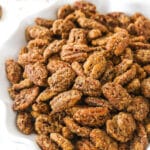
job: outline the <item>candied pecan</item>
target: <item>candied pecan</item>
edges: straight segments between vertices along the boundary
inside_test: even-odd
[[[116,76],[123,74],[126,70],[127,71],[128,68],[132,65],[133,61],[128,59],[123,59],[121,63],[116,66],[115,67]]]
[[[15,100],[13,104],[13,108],[15,111],[24,110],[28,108],[35,100],[39,93],[39,87],[34,86],[34,87],[29,88],[21,90],[15,97]]]
[[[65,117],[64,120],[65,125],[69,128],[71,132],[77,134],[78,136],[85,137],[89,137],[90,132],[91,130],[90,129],[86,127],[83,127],[79,126],[76,122],[75,123],[73,119],[69,117]]]
[[[48,72],[45,65],[41,63],[37,62],[34,64],[30,64],[25,66],[24,75],[24,76],[28,78],[36,85],[41,86],[45,86],[47,83]]]
[[[79,109],[83,108],[87,108],[87,106],[84,106],[76,105],[70,108],[67,108],[65,111],[68,116],[73,117],[73,116]]]
[[[6,60],[5,64],[6,70],[6,74],[8,79],[11,84],[17,83],[21,80],[22,76],[22,70],[19,64],[12,59],[7,59],[9,60]]]
[[[109,82],[105,84],[102,87],[102,91],[105,97],[109,100],[110,104],[112,104],[113,107],[119,110],[123,110],[124,109],[130,104],[131,100],[132,100],[130,95],[128,93],[126,89],[124,88],[119,84],[113,83],[114,82]]]
[[[73,8],[79,10],[83,11],[84,13],[87,12],[91,12],[95,13],[96,11],[96,6],[93,4],[89,2],[85,1],[77,1],[73,4]]]
[[[15,101],[16,95],[17,97],[18,92],[11,87],[9,87],[8,90],[9,95],[13,101],[14,99]]]
[[[74,61],[81,62],[85,61],[88,56],[87,53],[89,51],[89,47],[87,45],[83,44],[77,44],[69,43],[71,44],[64,45],[62,48],[62,50],[60,54],[62,60],[66,61],[70,63],[72,63]]]
[[[84,126],[102,126],[106,121],[109,117],[109,111],[107,107],[88,107],[86,108],[82,108],[75,112],[74,116],[73,114],[74,121],[75,119],[78,123],[83,125]]]
[[[84,72],[86,75],[92,77],[90,78],[98,79],[104,72],[106,68],[106,63],[107,65],[105,57],[103,56],[101,52],[95,52],[89,56],[83,66],[84,70]]]
[[[30,40],[27,45],[28,52],[29,51],[33,52],[31,51],[34,50],[35,52],[35,50],[39,52],[41,54],[43,54],[44,49],[48,46],[48,42],[49,43],[47,39],[32,39],[34,40]]]
[[[89,31],[88,34],[88,39],[91,40],[98,38],[101,36],[102,36],[102,34],[100,30],[98,29],[93,29]]]
[[[147,39],[149,39],[150,37],[150,21],[144,17],[143,16],[139,16],[135,21],[134,23],[129,24],[128,29],[130,33],[131,34],[142,35]]]
[[[137,50],[135,54],[135,58],[139,63],[146,64],[150,63],[150,49],[145,49],[147,50],[143,49],[139,49],[141,50]]]
[[[49,61],[47,65],[47,68],[50,73],[54,73],[58,70],[65,67],[69,67],[70,65],[67,63],[63,61],[56,59],[49,59]]]
[[[16,123],[18,128],[22,133],[27,134],[27,135],[32,133],[33,129],[33,123],[31,114],[26,112],[19,112],[17,115]]]
[[[19,82],[20,83],[13,84],[12,89],[16,90],[20,90],[26,88],[30,88],[33,84],[33,82],[28,79],[25,79]]]
[[[88,97],[85,99],[85,103],[86,103],[91,106],[102,107],[106,107],[110,110],[112,110],[112,107],[110,103],[106,100],[102,98],[94,97]]]
[[[55,88],[47,88],[41,92],[37,98],[36,102],[37,100],[37,102],[46,101],[50,99],[54,96],[58,94],[59,92],[60,91]]]
[[[146,78],[146,73],[143,67],[136,63],[135,62],[136,69],[136,73],[137,71],[136,76],[139,80],[145,79],[143,78]]]
[[[140,80],[137,78],[134,79],[128,84],[126,88],[129,93],[133,93],[134,94],[139,93],[141,85]]]
[[[97,150],[97,149],[90,141],[86,139],[82,139],[82,140],[77,141],[76,146],[76,150]]]
[[[73,88],[78,90],[82,91],[84,95],[93,96],[100,96],[101,94],[101,82],[100,84],[99,80],[96,80],[90,77],[80,76],[78,76],[75,81],[75,85],[74,83]]]
[[[50,139],[58,144],[58,146],[62,148],[62,150],[74,150],[74,147],[70,141],[62,136],[58,133],[51,133],[50,135]]]
[[[141,84],[141,87],[142,93],[145,97],[150,98],[150,77],[145,79],[144,79]]]
[[[30,26],[26,28],[25,32],[26,40],[29,41],[32,39],[38,38],[45,39],[51,40],[49,39],[51,39],[51,35],[49,29],[46,28],[38,25],[33,25],[35,26]]]
[[[81,27],[87,29],[98,29],[102,32],[107,32],[107,30],[106,26],[105,26],[102,24],[98,22],[93,19],[85,18],[86,17],[81,17],[77,19],[77,21],[80,26]]]
[[[71,65],[72,69],[75,71],[78,76],[85,76],[84,73],[84,71],[81,64],[76,61],[74,61]]]
[[[105,71],[100,79],[100,81],[103,85],[104,84],[107,82],[108,82],[112,81],[115,76],[115,69],[112,62],[111,61],[107,61],[106,67]]]
[[[94,143],[95,147],[99,149],[100,150],[118,150],[118,146],[117,142],[115,142],[112,138],[108,136],[106,132],[100,129],[93,129],[90,134],[90,138],[93,143]]]
[[[63,46],[66,42],[66,40],[62,39],[64,40],[55,40],[48,45],[48,46],[44,51],[43,55],[45,59],[49,58],[51,55],[56,53],[60,52]]]
[[[82,11],[81,13],[81,10],[75,10],[74,12],[68,15],[65,19],[65,20],[69,20],[73,22],[76,22],[78,18],[83,17],[85,17],[85,15]]]
[[[42,135],[37,135],[36,137],[36,141],[39,146],[42,150],[59,150],[58,146],[51,140],[49,136],[44,135],[40,134]]]
[[[112,37],[111,36],[107,42],[106,46],[107,50],[111,51],[117,56],[121,55],[124,51],[127,46],[128,46],[129,42],[129,37],[128,33],[124,31],[120,31],[120,32],[115,33]]]
[[[58,70],[54,73],[48,78],[48,82],[50,89],[55,89],[59,92],[62,92],[68,89],[72,83],[75,77],[75,72],[69,67],[65,67],[63,68],[62,68]]]
[[[83,44],[87,44],[86,35],[87,34],[86,30],[79,28],[73,28],[70,32],[68,41],[66,42],[68,43]]]
[[[36,118],[35,123],[35,129],[38,134],[42,134],[47,135],[50,133],[56,132],[60,132],[62,128],[62,125],[57,121],[55,121],[51,122],[49,115],[41,114]]]
[[[149,112],[149,105],[147,101],[144,97],[140,96],[136,97],[134,97],[132,101],[128,107],[127,110],[128,112],[132,113],[134,118],[138,121],[143,121],[147,116]]]
[[[47,19],[38,17],[38,18],[35,19],[35,23],[40,26],[42,26],[48,28],[52,27],[52,25],[54,21],[50,19]]]
[[[108,134],[116,140],[122,142],[126,142],[130,140],[131,139],[132,139],[133,134],[136,128],[136,124],[134,119],[133,119],[132,115],[127,113],[121,112],[120,113],[116,115],[111,119],[113,120],[107,120],[106,125],[106,129]]]
[[[50,110],[50,108],[48,104],[41,102],[43,103],[34,103],[32,106],[32,110],[40,113],[48,113]]]
[[[53,31],[54,34],[59,35],[63,38],[68,38],[69,33],[71,29],[75,27],[75,25],[73,24],[74,23],[69,20],[58,19],[56,20],[55,20],[52,27]]]
[[[24,67],[26,65],[31,64],[29,63],[34,63],[38,62],[41,63],[45,62],[44,57],[41,55],[43,54],[41,54],[36,50],[31,50],[33,51],[26,52],[19,54],[18,59],[18,63]]]
[[[147,65],[143,67],[143,68],[147,74],[148,75],[150,75],[150,65]]]
[[[123,85],[127,84],[128,82],[135,78],[136,74],[136,66],[134,65],[132,65],[131,68],[122,74],[118,76],[114,79],[114,83],[115,83]]]
[[[53,98],[50,102],[51,107],[53,111],[61,111],[65,109],[73,106],[81,99],[82,93],[80,91],[76,90],[68,90],[70,91],[66,91],[64,92],[59,94]]]
[[[131,142],[130,149],[133,150],[146,150],[148,145],[148,139],[146,131],[144,127],[141,123],[138,123],[137,130],[137,132],[135,136],[134,137],[133,141]]]
[[[65,19],[65,17],[66,17],[74,11],[73,7],[71,5],[65,4],[67,5],[64,5],[58,9],[57,14],[57,18],[60,19]]]
[[[121,27],[126,28],[130,22],[130,17],[125,14],[126,13],[118,12],[111,12],[113,13],[108,13],[105,17],[105,21],[107,25],[110,29],[113,27],[117,26]]]
[[[67,127],[63,127],[62,129],[62,133],[63,137],[65,137],[67,139],[73,139],[74,136],[70,129]]]

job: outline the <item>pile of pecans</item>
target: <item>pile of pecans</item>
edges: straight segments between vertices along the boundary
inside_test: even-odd
[[[121,12],[116,12],[105,14],[98,13],[94,5],[85,1],[78,1],[71,5],[65,5],[58,9],[56,20],[50,20],[42,18],[36,18],[35,25],[26,28],[25,33],[27,45],[20,50],[17,61],[10,59],[6,61],[6,69],[7,77],[11,84],[11,86],[8,91],[13,101],[13,110],[17,112],[16,124],[18,128],[22,133],[26,134],[37,133],[36,142],[42,150],[146,150],[150,133],[150,121],[149,117],[150,101],[150,20],[139,13],[129,16]]]

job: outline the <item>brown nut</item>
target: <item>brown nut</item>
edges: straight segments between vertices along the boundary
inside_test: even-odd
[[[68,41],[66,42],[68,43],[83,44],[87,44],[87,40],[86,37],[87,33],[86,30],[78,28],[73,28],[70,32]]]
[[[5,63],[7,77],[10,83],[12,84],[17,83],[21,80],[22,76],[22,70],[19,64],[12,59],[8,59]]]
[[[62,150],[74,150],[74,147],[71,142],[62,136],[58,133],[51,133],[50,135],[50,139],[58,144],[58,146],[62,148]]]
[[[35,23],[40,26],[42,26],[48,28],[52,27],[52,25],[54,21],[50,19],[47,19],[38,17],[38,18],[35,19]]]
[[[49,136],[44,135],[40,134],[42,135],[37,135],[36,137],[36,141],[39,146],[42,150],[59,150],[58,146],[49,138]]]
[[[50,31],[46,28],[41,26],[35,25],[33,26],[31,26],[27,27],[25,32],[26,40],[29,41],[32,39],[39,38],[43,39],[47,39],[50,40],[51,38]]]
[[[128,33],[124,32],[119,32],[117,33],[116,33],[111,37],[110,38],[108,41],[106,46],[107,50],[111,51],[117,56],[121,55],[124,51],[127,46],[128,46],[129,42],[129,37]]]
[[[41,114],[36,118],[35,123],[35,129],[38,134],[42,134],[47,135],[50,133],[57,132],[61,132],[62,128],[62,125],[57,121],[55,121],[51,122],[50,117],[49,115]]]
[[[141,87],[142,93],[145,97],[150,98],[150,78],[147,78],[143,80],[141,84]]]
[[[85,99],[85,103],[89,105],[89,106],[102,107],[106,107],[110,110],[112,110],[112,105],[106,100],[102,98],[96,97],[88,97]]]
[[[87,53],[89,51],[89,47],[87,45],[83,44],[66,44],[68,45],[64,45],[60,54],[61,58],[63,61],[68,61],[66,62],[72,63],[74,61],[80,62],[84,62],[88,56]]]
[[[64,120],[65,125],[69,128],[71,132],[77,134],[78,136],[85,137],[89,137],[89,135],[91,131],[90,129],[86,127],[83,127],[79,126],[76,122],[75,123],[73,119],[69,117],[65,117]]]
[[[146,64],[150,63],[150,50],[148,49],[145,50],[143,49],[139,50],[137,50],[135,56],[136,59],[139,63]]]
[[[100,30],[98,29],[93,29],[89,31],[88,34],[88,39],[91,40],[98,38],[101,36],[102,36],[102,34]]]
[[[26,89],[21,90],[16,96],[13,104],[13,109],[16,111],[23,110],[27,109],[31,104],[32,106],[32,104],[35,100],[39,93],[39,87],[35,87],[37,86]]]
[[[80,124],[84,126],[102,126],[106,121],[109,117],[109,111],[107,107],[89,107],[85,108],[82,108],[75,112],[75,114],[73,116],[74,120],[78,122]]]
[[[136,128],[136,124],[134,119],[133,119],[132,115],[127,113],[121,112],[119,114],[114,116],[112,119],[113,120],[107,120],[106,125],[106,130],[108,134],[116,140],[122,142],[126,142],[132,139],[133,135],[134,132]]]
[[[118,150],[118,146],[117,142],[116,142],[110,137],[109,137],[105,131],[98,129],[93,129],[90,134],[90,138],[91,140],[94,144],[97,149],[106,150]]]
[[[106,83],[106,84],[102,86],[102,91],[105,97],[109,100],[110,104],[112,104],[113,107],[119,110],[123,110],[123,109],[127,108],[127,107],[130,103],[132,101],[131,97],[128,93],[126,89],[121,86],[121,85],[113,83],[114,82],[110,82]]]
[[[147,116],[149,112],[149,106],[148,102],[144,97],[140,96],[133,98],[132,102],[130,104],[127,109],[127,111],[133,115],[134,119],[136,119],[138,121],[143,121]]]
[[[75,84],[73,85],[73,89],[76,89],[81,91],[81,93],[82,91],[84,95],[93,96],[100,96],[101,94],[101,82],[100,84],[99,80],[96,80],[90,77],[78,76],[75,81]]]
[[[65,19],[65,17],[66,17],[74,11],[74,10],[71,5],[64,5],[58,9],[57,14],[57,18],[60,19]]]
[[[55,20],[52,27],[53,31],[53,33],[60,36],[64,39],[65,37],[65,39],[68,38],[70,30],[76,26],[73,24],[74,23],[69,20],[58,19],[56,20]]]
[[[62,39],[64,40],[55,40],[48,45],[48,46],[44,51],[43,55],[45,59],[48,59],[52,54],[59,53],[61,50],[63,46],[66,42],[66,40]]]
[[[24,75],[26,77],[30,79],[30,81],[31,81],[36,85],[41,86],[45,86],[47,83],[48,72],[45,65],[41,63],[38,62],[32,65],[33,64],[30,64],[25,66]]]
[[[136,70],[136,66],[134,65],[132,65],[131,68],[124,73],[118,76],[114,79],[114,83],[120,84],[123,85],[127,84],[128,82],[135,78],[137,71]]]
[[[136,94],[140,92],[141,84],[139,79],[137,78],[134,79],[128,84],[126,88],[129,93],[131,93]]]
[[[16,123],[18,128],[22,133],[27,134],[27,135],[32,133],[33,129],[33,122],[31,114],[26,112],[19,112],[17,115]]]
[[[150,65],[147,65],[143,67],[143,68],[147,74],[148,75],[150,75]]]
[[[131,67],[131,66],[133,62],[132,60],[127,59],[123,59],[121,63],[116,66],[115,67],[116,76],[120,75],[127,71],[128,68]]]
[[[56,72],[57,70],[67,67],[71,66],[66,62],[56,59],[49,59],[49,61],[47,65],[47,70],[52,74]]]
[[[19,82],[20,83],[13,84],[12,89],[16,90],[20,90],[26,88],[30,88],[33,84],[33,82],[28,79],[25,79]]]
[[[65,110],[65,109],[73,106],[81,99],[82,93],[80,91],[76,90],[68,90],[70,91],[66,91],[64,92],[59,94],[50,101],[50,104],[53,111],[60,111]]]
[[[93,19],[85,18],[86,17],[81,17],[80,19],[79,17],[77,21],[80,26],[81,27],[87,29],[98,29],[102,32],[107,32],[107,30],[106,26],[105,26],[98,22]]]
[[[107,65],[105,57],[103,56],[101,52],[95,52],[89,56],[83,66],[84,70],[84,72],[86,75],[91,77],[92,78],[96,79],[100,78],[100,77],[104,72],[106,68],[106,63]]]

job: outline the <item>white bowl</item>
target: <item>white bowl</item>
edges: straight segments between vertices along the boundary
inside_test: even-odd
[[[31,149],[29,150],[39,150],[39,148],[35,142],[35,138],[34,140],[35,135],[24,135],[17,130],[15,122],[16,113],[11,109],[12,103],[12,101],[9,96],[7,90],[9,86],[8,80],[7,80],[5,72],[5,67],[4,63],[7,58],[17,58],[17,55],[21,47],[26,44],[25,40],[24,31],[27,26],[33,24],[36,17],[40,17],[49,18],[55,19],[57,10],[60,6],[64,5],[65,4],[72,3],[76,0],[53,0],[47,8],[23,19],[20,23],[16,28],[16,30],[0,49],[0,67],[1,71],[0,76],[0,111],[1,109],[0,116],[0,127],[2,128],[3,132],[7,134],[8,138],[15,142],[20,143],[22,143],[26,145]],[[88,0],[93,3],[97,5],[97,10],[103,13],[107,12],[118,11],[123,11],[129,14],[136,12],[141,12],[148,17],[150,17],[150,10],[149,12],[150,5],[150,1],[134,0],[103,0]]]

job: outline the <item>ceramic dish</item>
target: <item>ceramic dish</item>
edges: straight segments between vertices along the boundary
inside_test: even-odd
[[[1,48],[0,46],[0,100],[0,111],[1,109],[0,116],[0,126],[5,134],[9,137],[12,141],[22,143],[29,146],[27,147],[31,148],[27,150],[39,150],[39,148],[35,142],[34,135],[24,135],[18,131],[16,127],[15,120],[16,115],[14,111],[11,109],[12,101],[9,96],[7,90],[9,84],[6,78],[5,69],[4,63],[7,58],[16,58],[19,51],[22,46],[25,45],[25,40],[24,31],[27,26],[33,24],[36,17],[40,17],[49,18],[55,19],[56,15],[56,12],[59,7],[65,4],[72,3],[75,1],[73,0],[53,0],[49,5],[49,6],[41,11],[27,17],[23,19],[17,27],[14,33],[5,43]],[[150,14],[149,10],[150,6],[150,2],[145,0],[144,3],[140,0],[131,0],[133,1],[127,0],[88,0],[93,3],[97,6],[97,10],[103,13],[107,12],[118,11],[122,11],[131,14],[135,12],[141,12],[145,15],[150,18]],[[150,146],[148,149],[150,150]]]

